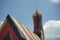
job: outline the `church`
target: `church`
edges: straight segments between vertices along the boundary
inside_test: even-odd
[[[15,18],[9,15],[8,14],[0,29],[0,40],[44,40],[44,32],[42,22],[42,15],[41,14],[37,9],[33,15],[34,25],[34,32],[32,32],[22,24],[18,22]]]

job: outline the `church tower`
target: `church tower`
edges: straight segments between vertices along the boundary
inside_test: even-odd
[[[44,40],[44,33],[42,23],[42,17],[41,13],[37,10],[36,11],[33,15],[34,25],[34,33],[39,36],[41,40]]]

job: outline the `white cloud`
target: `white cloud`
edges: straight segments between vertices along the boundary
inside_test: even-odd
[[[60,0],[50,0],[51,2],[56,3],[60,3]]]
[[[2,20],[0,23],[0,28],[3,22]]]
[[[51,20],[47,22],[44,24],[44,25],[45,37],[60,37],[60,21],[55,20]]]

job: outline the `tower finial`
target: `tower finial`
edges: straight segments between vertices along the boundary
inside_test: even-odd
[[[36,2],[36,10],[38,10],[38,2],[39,1],[35,0]]]

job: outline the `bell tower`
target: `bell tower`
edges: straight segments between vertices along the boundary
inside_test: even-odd
[[[39,36],[41,40],[44,40],[44,33],[42,23],[42,15],[41,14],[37,9],[33,15],[34,25],[34,33]]]

